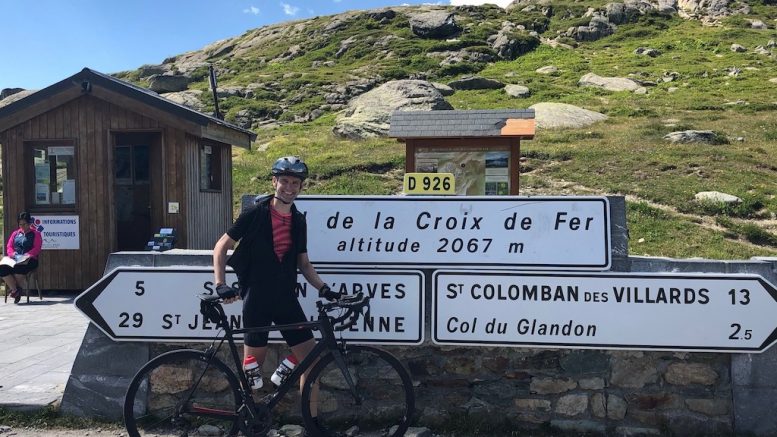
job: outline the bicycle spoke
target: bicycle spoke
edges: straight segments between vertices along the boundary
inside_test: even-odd
[[[303,417],[316,417],[320,428],[312,434],[325,436],[351,433],[356,428],[361,435],[402,435],[410,422],[414,404],[411,381],[405,370],[397,360],[387,353],[371,347],[352,347],[344,358],[353,386],[349,383],[334,359],[326,357],[310,376],[318,381],[318,393],[312,384],[306,384],[306,399],[310,400],[310,407],[303,399]],[[393,425],[400,427],[392,432]]]
[[[237,412],[241,402],[236,379],[221,362],[203,360],[201,354],[195,351],[179,351],[175,353],[165,354],[151,361],[140,371],[131,384],[125,403],[125,421],[131,437],[158,435],[178,435],[185,436],[191,433],[213,435],[235,435],[239,419]]]

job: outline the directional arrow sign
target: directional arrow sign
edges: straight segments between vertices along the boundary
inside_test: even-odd
[[[121,267],[112,271],[76,298],[75,306],[112,339],[119,341],[208,341],[219,336],[220,327],[204,320],[200,314],[198,294],[203,293],[213,294],[213,268],[197,267],[154,268],[148,267]],[[321,276],[334,290],[350,293],[361,291],[371,296],[371,318],[367,320],[360,319],[356,326],[343,333],[343,337],[359,342],[374,343],[418,344],[423,341],[424,278],[422,272],[407,270],[350,270],[342,269],[317,269]],[[317,315],[314,303],[318,300],[318,291],[298,275],[297,293],[303,309],[312,321]],[[233,328],[242,328],[242,302],[223,306]],[[280,332],[270,334],[270,340],[281,340]],[[236,282],[235,274],[227,273],[227,281]]]
[[[725,352],[762,352],[777,340],[777,288],[759,276],[732,274],[574,273],[439,271],[434,276],[433,341],[438,344],[453,344],[620,349],[675,350]]]

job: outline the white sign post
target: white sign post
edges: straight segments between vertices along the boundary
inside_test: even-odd
[[[315,264],[443,267],[468,266],[472,268],[523,267],[535,269],[592,270],[607,270],[611,264],[609,206],[607,197],[489,197],[303,196],[294,203],[307,215],[309,256]]]
[[[777,340],[777,288],[759,276],[730,274],[591,273],[529,272],[437,271],[434,276],[433,342],[447,345],[504,345],[508,346],[707,351],[718,352],[762,352]]]
[[[109,273],[76,298],[75,306],[107,335],[116,341],[208,341],[219,335],[220,327],[204,320],[200,312],[200,301],[197,295],[203,293],[214,294],[212,268],[200,267],[120,267]],[[360,319],[356,325],[343,333],[343,337],[356,342],[370,343],[417,344],[423,343],[424,276],[420,271],[404,270],[342,270],[321,268],[317,270],[332,289],[350,294],[363,292],[371,297],[371,316],[369,320]],[[315,303],[318,299],[318,291],[298,275],[297,293],[306,315],[313,321],[317,315]],[[232,327],[238,329],[242,327],[242,301],[223,306]],[[280,332],[271,332],[270,340],[282,340]],[[226,280],[236,283],[236,276],[228,271]]]

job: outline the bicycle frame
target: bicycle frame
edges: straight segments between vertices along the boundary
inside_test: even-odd
[[[243,403],[254,412],[255,406],[250,385],[243,371],[237,346],[234,338],[235,334],[255,333],[279,331],[306,329],[321,332],[321,338],[307,356],[297,365],[289,376],[270,396],[266,405],[269,410],[273,409],[305,372],[309,370],[326,351],[330,351],[334,356],[334,360],[342,372],[353,396],[358,401],[355,384],[348,370],[334,333],[334,328],[327,314],[319,312],[318,320],[294,324],[278,325],[250,328],[232,329],[220,304],[213,307],[218,310],[221,324],[224,330],[224,334],[218,347],[214,347],[215,341],[208,349],[209,358],[214,357],[216,352],[224,341],[228,342],[231,355],[237,369],[238,376],[242,389]],[[213,412],[204,411],[197,411],[205,416]]]

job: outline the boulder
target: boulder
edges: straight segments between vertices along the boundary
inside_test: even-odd
[[[659,50],[651,48],[643,47],[638,47],[634,52],[635,54],[640,55],[648,56],[654,58],[660,55],[661,53]]]
[[[582,77],[578,82],[578,86],[594,87],[601,88],[606,90],[615,92],[624,91],[635,91],[640,88],[640,84],[631,79],[618,77],[605,77],[599,76],[593,73],[588,73]]]
[[[540,102],[529,107],[535,110],[535,119],[537,127],[541,129],[553,129],[576,128],[584,127],[608,119],[606,115],[593,111],[588,110],[569,104],[562,103]]]
[[[741,45],[734,43],[736,44],[732,44],[730,48],[732,52],[742,53],[747,51],[747,49]]]
[[[182,75],[162,74],[151,75],[148,79],[149,83],[148,88],[157,93],[168,93],[186,90],[190,80],[188,77]]]
[[[0,100],[2,100],[14,94],[24,91],[24,89],[22,88],[7,88],[0,90]]]
[[[733,195],[715,191],[707,191],[703,192],[699,192],[693,197],[696,201],[719,202],[729,204],[738,204],[742,202],[742,199],[738,197]]]
[[[444,10],[438,10],[436,11],[431,11],[410,15],[409,20],[412,32],[416,35],[422,38],[447,38],[461,32],[461,27],[455,22],[455,14]]]
[[[541,74],[552,75],[558,73],[559,69],[556,66],[550,65],[548,66],[541,67],[535,70],[536,73]]]
[[[370,138],[384,136],[388,133],[390,116],[394,110],[448,110],[453,108],[449,103],[445,101],[442,95],[430,82],[421,80],[397,80],[388,82],[353,99],[346,110],[336,121],[333,133],[339,136],[354,139]]]
[[[12,94],[5,98],[0,101],[0,107],[2,107],[12,103],[30,95],[38,90],[23,90],[16,93]]]
[[[528,87],[521,85],[508,84],[504,87],[505,93],[512,97],[519,98],[524,98],[529,97],[531,93]]]
[[[711,130],[687,130],[683,131],[678,131],[672,132],[664,136],[664,139],[676,144],[689,143],[698,143],[717,144],[726,143],[727,140]]]
[[[453,90],[466,90],[489,89],[499,89],[504,88],[505,84],[499,81],[478,76],[472,76],[466,77],[447,83]]]

